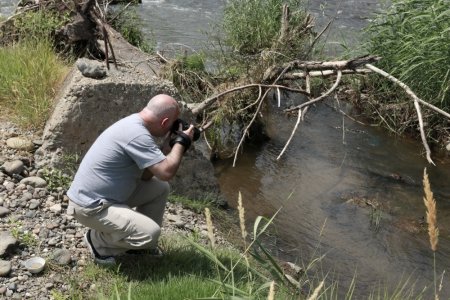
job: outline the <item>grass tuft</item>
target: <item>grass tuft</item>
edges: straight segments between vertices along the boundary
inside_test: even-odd
[[[68,69],[64,62],[55,55],[51,44],[47,39],[41,40],[24,40],[10,47],[0,48],[0,103],[7,111],[7,113],[11,113],[18,123],[26,127],[42,128],[49,117],[52,107],[57,88],[66,74]]]

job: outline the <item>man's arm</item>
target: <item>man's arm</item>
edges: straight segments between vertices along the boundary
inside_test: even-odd
[[[169,152],[164,160],[147,168],[144,173],[148,174],[147,170],[148,171],[159,179],[165,181],[169,181],[176,173],[181,163],[181,160],[185,151],[185,147],[179,143],[175,143],[172,148],[170,152]],[[192,125],[184,132],[192,141],[193,131],[193,125]]]

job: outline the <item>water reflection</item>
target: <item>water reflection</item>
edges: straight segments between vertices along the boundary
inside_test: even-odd
[[[399,278],[413,274],[418,286],[422,288],[433,281],[432,256],[424,223],[425,209],[423,202],[422,180],[423,168],[428,167],[432,187],[435,193],[439,211],[439,223],[443,230],[437,257],[437,272],[441,272],[450,263],[448,232],[449,225],[448,182],[450,175],[449,162],[444,160],[438,167],[429,166],[421,153],[423,147],[420,143],[390,136],[385,131],[356,123],[342,116],[328,103],[311,108],[285,155],[280,161],[275,161],[296,122],[277,112],[272,113],[268,122],[273,139],[260,150],[248,149],[238,161],[238,165],[233,169],[224,166],[228,162],[221,162],[219,178],[223,190],[232,203],[236,199],[238,190],[243,191],[245,204],[249,211],[260,212],[274,211],[279,207],[283,207],[276,220],[278,239],[273,241],[281,257],[294,261],[301,259],[305,262],[313,255],[326,254],[323,263],[324,270],[333,270],[343,286],[349,286],[356,270],[358,282],[357,295],[365,296],[377,281],[393,287],[399,283]],[[382,208],[378,212],[378,231],[372,226],[374,211],[370,203],[379,203]],[[361,205],[351,199],[362,199],[370,204]],[[444,287],[444,293],[449,294],[449,287]]]

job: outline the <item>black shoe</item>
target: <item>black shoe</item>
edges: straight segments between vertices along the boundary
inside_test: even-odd
[[[148,249],[131,249],[126,251],[126,254],[135,255],[147,255],[153,257],[160,257],[164,256],[164,254],[161,248],[157,246],[156,248]]]
[[[108,266],[112,266],[116,264],[116,259],[112,256],[100,256],[93,246],[92,243],[90,235],[91,234],[91,230],[90,229],[85,233],[84,237],[84,241],[93,258],[95,263],[99,265]]]

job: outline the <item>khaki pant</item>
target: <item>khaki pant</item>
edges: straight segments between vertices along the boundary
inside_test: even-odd
[[[122,254],[130,249],[144,249],[156,247],[161,232],[161,228],[165,206],[170,189],[168,183],[157,179],[153,177],[150,181],[141,181],[137,188],[128,200],[123,204],[114,204],[110,202],[106,202],[97,207],[89,208],[82,207],[70,201],[68,209],[68,215],[73,214],[76,219],[82,224],[92,229],[91,234],[92,243],[97,252],[102,256],[114,256]]]

